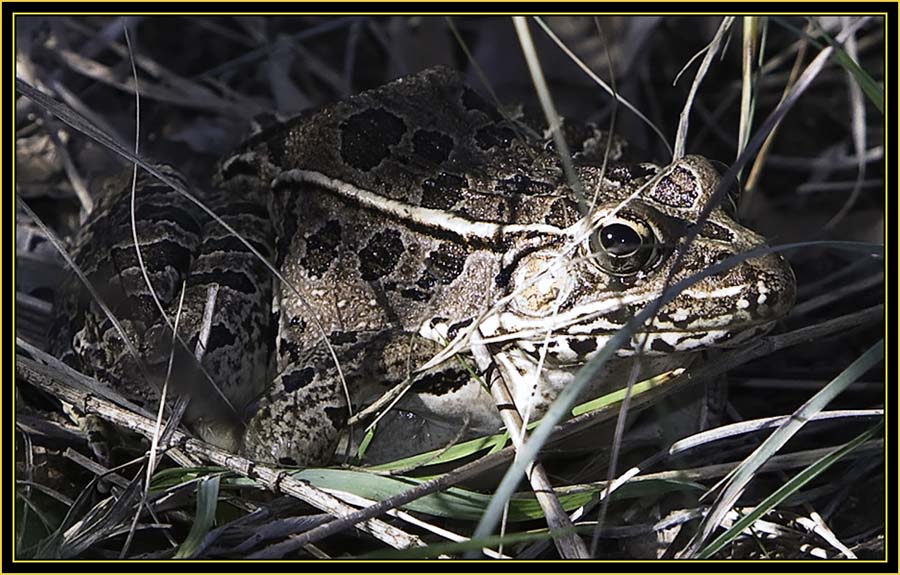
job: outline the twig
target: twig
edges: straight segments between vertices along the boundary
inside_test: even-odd
[[[206,459],[216,465],[220,465],[246,477],[253,479],[270,488],[293,496],[317,508],[328,512],[341,519],[359,514],[357,510],[329,494],[291,477],[287,472],[259,464],[192,438],[181,432],[175,431],[171,442],[188,452]],[[116,424],[137,432],[147,437],[152,437],[156,426],[155,421],[119,407],[108,401],[72,388],[61,382],[54,371],[28,358],[16,355],[16,375],[33,385],[79,407],[85,414],[96,414]],[[400,549],[424,545],[420,538],[406,533],[380,520],[366,517],[350,524],[360,523],[359,528],[392,547]]]
[[[555,495],[547,474],[540,462],[534,461],[526,469],[525,474],[531,484],[534,494],[544,513],[558,551],[563,558],[585,559],[590,557],[586,546],[576,531],[572,522]],[[524,441],[522,430],[523,422],[516,404],[508,389],[501,372],[508,377],[515,377],[519,373],[509,373],[516,368],[506,365],[502,358],[494,358],[485,345],[479,342],[472,342],[472,352],[482,372],[491,373],[491,379],[488,384],[504,423],[516,449],[520,449]],[[500,370],[490,370],[490,365],[496,361]]]

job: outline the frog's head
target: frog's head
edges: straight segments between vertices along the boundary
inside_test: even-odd
[[[512,277],[515,295],[500,319],[501,332],[518,334],[518,344],[533,354],[551,329],[550,359],[563,363],[581,363],[600,347],[633,316],[656,299],[666,287],[700,273],[733,256],[766,247],[763,237],[735,222],[732,205],[715,207],[697,231],[699,216],[720,182],[720,174],[709,160],[690,155],[663,169],[649,164],[614,168],[601,180],[599,167],[580,167],[587,195],[598,189],[596,205],[587,216],[567,229],[569,241],[538,249],[521,258]],[[796,283],[790,266],[778,253],[766,253],[750,257],[693,283],[664,305],[618,353],[626,356],[634,353],[663,354],[737,344],[769,330],[792,307]],[[686,238],[691,231],[698,232],[689,243]]]

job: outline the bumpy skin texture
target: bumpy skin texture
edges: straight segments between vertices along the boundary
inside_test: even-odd
[[[246,410],[266,384],[268,351],[257,343],[267,338],[272,285],[271,277],[259,260],[189,200],[146,174],[137,181],[135,224],[142,259],[154,293],[149,289],[140,268],[131,228],[131,172],[112,181],[74,242],[73,258],[120,323],[126,336],[140,355],[142,366],[131,356],[118,331],[74,275],[68,278],[57,299],[56,320],[51,333],[51,346],[68,362],[114,386],[128,398],[154,411],[166,376],[173,337],[158,307],[162,306],[173,325],[184,285],[184,298],[178,323],[181,342],[175,345],[169,400],[182,393],[193,396],[184,420],[199,429],[213,427],[202,436],[220,445],[234,448],[239,445],[242,423],[250,417]],[[268,258],[274,254],[274,233],[264,205],[217,193],[212,197],[201,197],[225,222],[238,229]],[[194,359],[207,302],[213,305],[201,370]],[[181,179],[172,168],[158,166],[171,177]]]
[[[539,414],[588,358],[633,315],[661,293],[679,250],[684,254],[675,282],[731,255],[762,245],[762,238],[738,224],[720,207],[715,208],[690,246],[681,242],[720,181],[716,171],[705,158],[686,157],[670,167],[613,162],[602,171],[606,137],[592,129],[566,125],[586,199],[584,217],[548,140],[504,118],[452,72],[437,67],[305,115],[252,141],[224,163],[215,179],[216,203],[237,219],[239,206],[265,200],[275,230],[254,215],[243,220],[263,253],[271,252],[270,234],[277,236],[277,266],[286,281],[274,289],[278,313],[274,376],[259,403],[248,400],[260,390],[270,328],[265,303],[271,280],[236,241],[226,240],[220,228],[213,246],[236,249],[236,272],[223,261],[195,282],[206,287],[220,273],[234,294],[227,309],[245,299],[246,310],[226,312],[218,339],[230,350],[244,345],[242,357],[209,365],[248,427],[228,424],[248,455],[267,461],[302,464],[327,462],[348,413],[342,376],[354,404],[364,403],[382,388],[411,379],[413,384],[388,432],[375,435],[392,455],[433,447],[453,437],[464,419],[471,430],[494,430],[500,423],[490,397],[455,358],[424,372],[415,370],[455,337],[463,353],[473,328],[499,339],[492,347],[507,354],[527,381],[540,380],[535,410]],[[790,269],[778,255],[753,258],[701,281],[675,297],[619,356],[646,354],[666,359],[711,346],[739,343],[769,328],[793,303],[794,280]],[[226,422],[205,395],[194,417]],[[79,241],[85,259],[102,259],[96,236]],[[160,242],[168,236],[180,245],[205,245],[176,229],[160,233]],[[517,403],[531,399],[531,384],[512,386]],[[108,352],[100,352],[105,372],[122,372]],[[551,332],[544,370],[537,373],[540,348]],[[94,340],[116,339],[95,319]],[[141,349],[159,354],[150,343]]]

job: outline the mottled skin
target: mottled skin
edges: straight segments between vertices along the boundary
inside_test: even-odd
[[[185,392],[202,399],[190,402],[184,420],[199,428],[211,425],[218,445],[238,447],[245,407],[266,387],[268,351],[246,343],[265,339],[273,284],[262,263],[194,204],[147,174],[137,179],[136,230],[146,271],[157,297],[151,295],[139,266],[131,229],[131,170],[106,184],[104,194],[75,239],[72,256],[120,324],[141,358],[143,369],[136,362],[110,321],[74,274],[67,278],[57,299],[55,323],[50,335],[50,346],[65,360],[115,387],[129,399],[154,411],[168,368],[173,335],[158,310],[161,304],[172,323],[177,315],[183,285],[184,298],[178,323],[182,344],[176,347],[168,399]],[[227,223],[237,228],[268,257],[272,257],[274,237],[264,205],[217,193],[200,197]],[[202,371],[193,359],[211,286],[216,288]],[[168,167],[158,166],[167,176],[181,180],[179,175]],[[234,326],[242,326],[237,338]]]
[[[506,119],[448,70],[434,68],[308,114],[254,140],[223,164],[213,186],[227,198],[265,198],[275,226],[273,233],[260,218],[252,218],[253,236],[268,254],[270,231],[277,237],[277,265],[287,284],[276,285],[277,343],[272,381],[257,405],[246,397],[260,389],[259,360],[269,348],[265,313],[244,313],[240,329],[233,327],[226,338],[233,347],[244,346],[247,367],[227,374],[234,381],[224,389],[248,427],[221,425],[218,412],[202,413],[208,399],[202,397],[199,416],[214,422],[207,438],[240,437],[244,453],[262,460],[299,464],[327,462],[349,411],[331,352],[335,353],[356,408],[388,387],[411,378],[414,386],[377,440],[391,456],[435,447],[453,437],[464,422],[473,430],[490,431],[500,424],[490,396],[455,357],[423,371],[419,369],[451,339],[463,361],[472,330],[500,339],[491,348],[508,353],[521,373],[541,383],[534,410],[540,413],[587,359],[638,310],[659,295],[678,250],[685,251],[676,281],[731,255],[764,244],[761,237],[734,222],[724,208],[715,207],[693,244],[680,242],[717,186],[719,175],[706,159],[690,156],[669,167],[614,162],[601,171],[605,137],[591,130],[568,129],[588,207],[583,218],[554,151],[544,138]],[[642,353],[667,359],[710,346],[737,343],[768,329],[792,305],[794,282],[789,266],[777,255],[750,259],[679,294],[619,356]],[[246,263],[224,285],[259,282],[259,296],[266,298],[268,274]],[[549,330],[551,337],[543,372],[537,377],[538,352]],[[518,403],[532,397],[531,383],[512,389]],[[614,384],[600,381],[593,391]]]

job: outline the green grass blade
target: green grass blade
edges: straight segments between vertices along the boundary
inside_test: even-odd
[[[294,477],[322,489],[342,491],[377,501],[381,501],[400,494],[420,484],[424,479],[403,477],[387,477],[361,471],[341,469],[306,469],[295,473]],[[403,506],[404,509],[434,516],[473,521],[480,519],[492,496],[462,488],[451,487],[440,492],[426,495]],[[702,492],[704,486],[688,481],[678,480],[641,481],[625,486],[614,494],[614,499],[637,498],[653,493],[689,490]],[[508,519],[512,522],[528,521],[543,518],[543,513],[532,493],[520,493],[511,498]],[[572,493],[558,492],[558,497],[565,511],[572,511],[588,503],[602,488],[598,487],[594,489],[583,489]]]
[[[400,494],[418,485],[423,480],[401,477],[389,477],[358,471],[338,469],[306,469],[294,474],[295,478],[306,481],[319,488],[343,491],[377,501],[381,501]],[[440,492],[426,495],[403,506],[404,509],[435,516],[474,521],[479,519],[490,500],[490,496],[461,488],[451,487]],[[510,521],[525,521],[541,518],[543,514],[539,505],[532,496],[512,499],[509,517]],[[571,510],[587,503],[593,495],[589,492],[560,496],[564,509]]]
[[[836,462],[875,435],[883,428],[884,424],[881,422],[817,461],[800,472],[784,485],[757,505],[753,511],[742,518],[698,553],[698,558],[707,559],[711,557],[739,535],[746,528],[769,511],[774,508]]]
[[[690,557],[697,553],[702,543],[720,523],[760,467],[785,445],[813,416],[821,411],[838,395],[867,371],[879,363],[884,358],[884,340],[880,340],[863,354],[795,412],[792,417],[777,429],[724,480],[724,488],[702,523],[697,533],[681,555]]]
[[[838,63],[848,71],[853,76],[857,83],[870,101],[878,110],[884,116],[884,97],[882,87],[864,70],[839,46],[835,46],[835,56]]]
[[[823,32],[817,36],[812,37],[793,25],[786,19],[776,17],[772,18],[785,28],[791,30],[800,38],[806,39],[819,48],[825,47],[819,40],[823,40],[834,49],[834,54],[836,61],[853,76],[867,97],[883,116],[884,112],[884,101],[883,88],[864,70],[851,58],[837,41],[829,35]]]
[[[435,450],[382,464],[366,467],[374,471],[390,471],[428,465],[437,465],[451,462],[471,456],[488,449],[488,453],[500,450],[506,445],[509,437],[505,432],[474,439],[460,443],[444,450]],[[572,410],[572,415],[577,416],[587,413],[604,409],[618,408],[618,404],[625,398],[626,389],[620,389],[576,406]],[[632,391],[632,396],[636,397],[659,386],[663,385],[675,378],[681,372],[676,370],[656,376],[635,384]],[[540,424],[542,420],[535,420],[528,425],[528,429],[533,429]]]
[[[213,475],[202,478],[198,484],[196,498],[196,512],[194,522],[188,535],[174,556],[175,559],[183,559],[192,557],[198,550],[202,542],[214,523],[218,499],[220,475]]]

